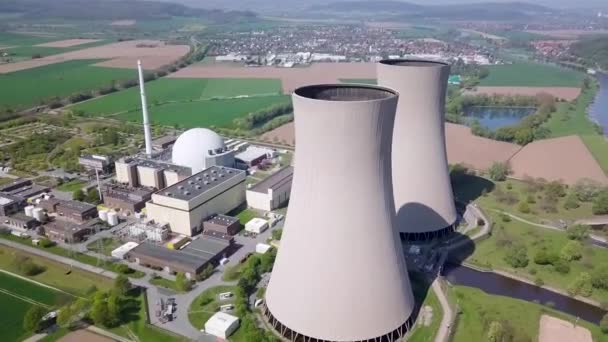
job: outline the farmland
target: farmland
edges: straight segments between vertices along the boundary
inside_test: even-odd
[[[70,95],[75,92],[93,89],[111,84],[111,82],[135,77],[134,72],[130,70],[103,68],[90,65],[99,62],[99,60],[80,60],[71,61],[29,69],[6,74],[0,74],[0,91],[3,95],[0,99],[0,107],[19,108],[36,105],[42,100],[58,96],[61,97]]]
[[[5,273],[0,272],[0,335],[3,341],[21,341],[29,334],[23,330],[23,318],[28,309],[34,305],[40,305],[49,308],[67,300],[66,296],[52,290],[18,278]]]
[[[584,77],[583,73],[564,69],[548,65],[532,63],[517,63],[508,65],[495,65],[489,67],[490,71],[489,76],[481,80],[480,86],[517,86],[540,87],[573,87],[580,86]]]
[[[241,117],[249,113],[266,108],[275,104],[285,103],[289,101],[289,97],[281,94],[281,81],[273,79],[179,79],[169,78],[146,83],[146,90],[152,123],[171,126],[178,125],[185,128],[207,126],[231,128],[234,119]],[[140,122],[141,118],[138,89],[130,89],[70,107],[74,110],[81,111],[86,115],[99,116],[110,116],[124,121]]]
[[[208,99],[216,97],[234,97],[244,95],[273,94],[278,95],[281,90],[280,80],[266,79],[172,79],[165,78],[146,83],[146,94],[148,102],[151,106],[166,102],[175,102]],[[138,110],[141,106],[139,88],[132,88],[74,106],[73,109],[97,115],[105,115],[128,111]]]

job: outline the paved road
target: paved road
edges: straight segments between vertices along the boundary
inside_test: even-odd
[[[440,324],[439,329],[435,338],[435,342],[444,342],[448,341],[450,329],[454,318],[454,313],[450,306],[446,295],[442,289],[438,279],[435,279],[432,285],[433,290],[439,300],[443,310],[443,316]]]

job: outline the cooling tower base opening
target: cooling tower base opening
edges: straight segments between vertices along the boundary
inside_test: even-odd
[[[454,224],[443,229],[431,232],[417,233],[400,233],[401,239],[407,241],[428,241],[441,238],[444,238],[451,235],[456,231],[456,227]]]
[[[262,308],[264,316],[269,324],[277,334],[281,336],[285,339],[292,342],[340,342],[333,340],[328,340],[311,337],[302,334],[294,331],[282,324],[279,320],[274,317],[266,305],[266,303],[264,303]],[[393,342],[401,340],[411,328],[411,316],[406,322],[394,330],[384,335],[369,339],[354,340],[353,342]]]

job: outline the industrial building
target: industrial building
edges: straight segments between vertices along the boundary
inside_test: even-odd
[[[79,163],[85,170],[90,171],[98,171],[104,174],[108,174],[112,172],[112,160],[109,156],[95,155],[84,155],[79,157]]]
[[[112,249],[111,256],[114,258],[119,259],[121,260],[126,258],[127,253],[139,245],[138,243],[130,241],[126,243],[113,250]]]
[[[18,197],[25,200],[50,191],[50,188],[45,186],[39,185],[34,183],[28,179],[18,178],[9,183],[5,184],[0,187],[0,194],[6,194]]]
[[[87,203],[76,201],[67,201],[54,198],[40,201],[37,205],[48,213],[55,213],[59,217],[73,221],[78,223],[82,223],[97,217],[98,214],[96,206]]]
[[[261,218],[252,218],[252,219],[248,221],[245,225],[245,231],[255,234],[260,234],[267,230],[269,226],[268,221]]]
[[[150,200],[152,195],[156,191],[152,188],[147,188],[143,187],[137,188],[133,188],[120,184],[109,184],[104,188],[103,195],[104,204],[109,208],[121,210],[130,213],[140,212],[145,206],[146,202]]]
[[[233,167],[235,162],[234,157],[234,152],[226,147],[223,138],[216,133],[206,128],[193,128],[181,134],[173,146],[172,157],[172,163],[192,168],[192,173],[198,173],[212,166],[222,166]]]
[[[20,230],[36,228],[40,223],[39,221],[32,217],[27,216],[22,213],[16,213],[9,216],[0,216],[0,225],[7,226],[7,227]]]
[[[391,153],[392,132],[398,97],[395,91],[380,87],[345,84],[310,86],[297,89],[292,96],[295,117],[297,149],[291,199],[282,238],[266,294],[266,304],[263,310],[273,328],[289,341],[394,341],[404,336],[408,329],[415,303],[409,280],[401,244],[394,226],[394,206],[391,184]],[[306,291],[295,291],[305,284]],[[344,168],[355,161],[356,167]]]
[[[286,166],[258,183],[246,190],[246,197],[248,206],[259,210],[270,211],[279,208],[287,203],[289,199],[291,190],[293,175],[293,166]]]
[[[174,145],[178,137],[174,136],[164,136],[159,138],[152,140],[152,147],[154,150],[161,151],[165,150]]]
[[[214,215],[209,218],[203,222],[203,230],[217,232],[228,235],[234,235],[238,233],[241,229],[241,225],[239,219],[234,217],[223,215]]]
[[[220,259],[224,258],[231,243],[215,239],[208,239],[198,238],[179,250],[172,250],[159,245],[144,242],[140,244],[126,253],[128,259],[141,265],[164,271],[170,274],[181,272],[185,274],[187,278],[194,279],[208,264],[217,264]]]
[[[190,168],[160,161],[148,159],[128,157],[119,160],[115,163],[116,173],[116,180],[120,183],[127,184],[131,187],[147,187],[161,189],[174,184],[192,175],[192,172]]]
[[[204,219],[216,214],[224,214],[236,208],[245,201],[245,187],[246,173],[241,170],[217,166],[213,166],[153,194],[152,200],[146,203],[146,211],[149,218],[159,223],[168,223],[173,232],[189,236],[194,235],[202,231]]]
[[[26,201],[22,198],[5,193],[0,193],[0,216],[9,216],[18,212],[25,207]]]
[[[68,223],[64,221],[51,221],[43,226],[45,235],[50,239],[56,241],[60,241],[68,243],[77,243],[85,240],[86,236],[90,235],[95,231],[90,226],[73,224]]]
[[[235,163],[236,167],[244,169],[250,168],[257,165],[266,159],[275,157],[276,152],[271,149],[262,147],[254,146],[250,146],[242,152],[238,153],[235,157]]]
[[[441,236],[452,232],[457,216],[449,174],[445,141],[444,113],[447,82],[450,70],[449,65],[439,62],[403,60],[387,60],[380,62],[377,66],[378,84],[395,90],[400,94],[393,134],[392,162],[393,188],[397,219],[397,229],[407,240],[420,240]]]

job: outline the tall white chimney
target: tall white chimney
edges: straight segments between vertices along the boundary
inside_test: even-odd
[[[137,61],[138,66],[139,80],[141,100],[142,109],[143,113],[143,120],[144,132],[146,155],[151,158],[152,153],[151,131],[148,112],[145,92],[142,65],[140,60]]]

